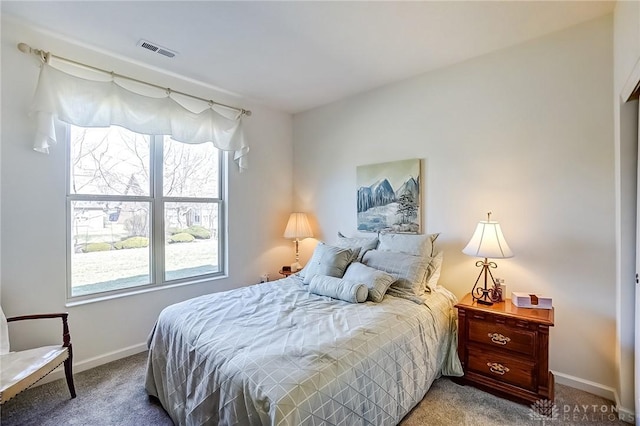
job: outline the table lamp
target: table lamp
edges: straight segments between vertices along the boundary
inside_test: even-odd
[[[476,266],[482,268],[471,292],[474,301],[480,304],[487,305],[492,305],[491,296],[491,291],[488,287],[488,277],[491,276],[491,287],[493,287],[494,279],[489,269],[498,267],[495,262],[489,262],[488,259],[497,259],[513,257],[513,253],[507,244],[502,232],[501,228],[498,222],[490,221],[491,212],[488,212],[486,221],[479,222],[471,239],[462,252],[467,255],[477,257],[483,257],[485,261],[477,261]],[[484,287],[478,287],[479,280],[484,274]]]
[[[284,234],[284,238],[294,239],[295,243],[296,258],[295,262],[291,266],[291,270],[295,272],[303,268],[302,267],[299,262],[299,239],[303,239],[309,237],[313,237],[312,231],[305,213],[295,212],[290,215]]]

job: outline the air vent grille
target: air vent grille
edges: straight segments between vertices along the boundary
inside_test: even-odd
[[[156,53],[167,57],[172,58],[176,56],[177,52],[171,50],[160,46],[158,44],[145,40],[140,40],[137,44],[137,46]]]
[[[157,50],[157,53],[164,55],[171,58],[175,56],[175,53],[172,52],[164,49],[162,49],[161,48]]]
[[[155,52],[158,51],[158,47],[151,44],[147,42],[142,42],[141,45],[141,47]]]

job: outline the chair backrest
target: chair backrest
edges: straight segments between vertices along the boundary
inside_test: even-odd
[[[7,321],[0,305],[0,355],[8,354],[10,350],[9,341]]]

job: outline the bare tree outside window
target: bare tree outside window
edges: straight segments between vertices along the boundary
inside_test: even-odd
[[[193,145],[177,142],[168,137],[143,135],[115,126],[108,128],[84,128],[69,126],[70,154],[69,192],[71,241],[70,256],[70,296],[72,297],[145,285],[161,284],[167,281],[201,276],[220,272],[219,249],[221,160],[219,151],[210,143]],[[164,232],[154,233],[150,226],[157,221],[164,221]]]

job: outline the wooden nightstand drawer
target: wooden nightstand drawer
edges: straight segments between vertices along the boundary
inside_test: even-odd
[[[480,350],[473,347],[469,347],[468,352],[468,369],[499,381],[512,384],[525,389],[531,390],[535,390],[535,363],[516,358],[496,352],[485,350]]]
[[[509,350],[530,356],[534,356],[535,350],[535,333],[525,329],[520,329],[503,324],[496,323],[495,321],[487,321],[483,318],[479,319],[473,313],[469,319],[468,325],[469,329],[469,340],[472,341],[489,345],[496,348]]]

